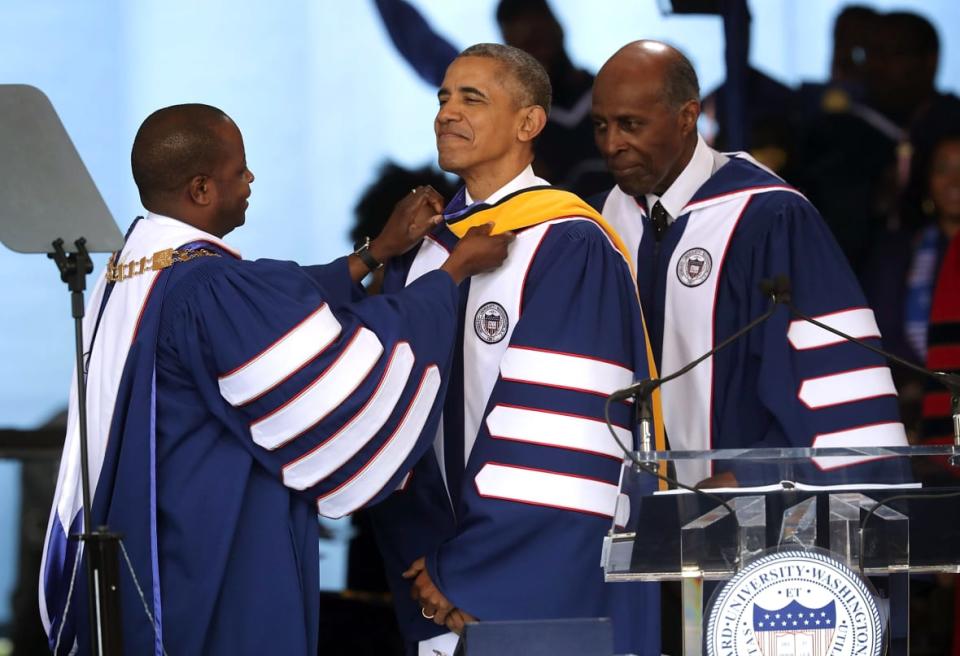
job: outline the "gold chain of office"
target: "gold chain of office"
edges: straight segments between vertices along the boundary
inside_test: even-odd
[[[119,282],[142,274],[148,271],[160,271],[180,262],[186,262],[196,258],[209,256],[220,257],[219,253],[203,248],[186,250],[166,249],[155,252],[151,257],[145,257],[125,263],[113,264],[114,260],[117,254],[113,254],[107,265],[106,278],[108,282]]]

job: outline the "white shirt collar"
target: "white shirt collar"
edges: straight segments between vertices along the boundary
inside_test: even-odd
[[[672,223],[679,215],[697,191],[711,177],[713,166],[713,158],[707,145],[698,133],[696,146],[690,161],[670,187],[659,197],[654,194],[646,194],[648,211],[652,209],[658,199],[669,215],[668,223]]]
[[[503,198],[512,193],[531,187],[549,185],[549,182],[535,175],[531,165],[529,165],[523,170],[517,176],[483,200],[486,204],[493,205]],[[468,206],[475,202],[467,190],[465,190],[465,201]]]

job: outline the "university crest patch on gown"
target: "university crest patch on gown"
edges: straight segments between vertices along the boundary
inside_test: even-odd
[[[702,248],[691,248],[682,255],[679,260],[677,266],[677,275],[681,283],[689,287],[695,287],[706,281],[710,274],[712,269],[712,259],[708,251]]]
[[[477,336],[486,343],[492,344],[500,342],[506,334],[509,326],[509,318],[503,306],[496,302],[488,302],[481,306],[475,315],[474,326]]]

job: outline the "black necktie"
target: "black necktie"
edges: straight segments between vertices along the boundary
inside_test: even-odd
[[[669,216],[659,200],[654,205],[651,212],[651,217],[654,229],[655,239],[660,242],[669,225],[668,220]]]

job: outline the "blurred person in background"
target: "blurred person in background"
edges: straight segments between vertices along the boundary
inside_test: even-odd
[[[942,136],[934,147],[931,158],[924,162],[916,161],[917,176],[926,180],[926,192],[922,207],[927,221],[917,229],[902,228],[883,236],[876,245],[862,275],[866,297],[876,315],[885,348],[899,356],[922,365],[927,359],[928,327],[935,285],[948,245],[960,230],[960,132]],[[927,380],[902,367],[894,367],[894,378],[898,388],[902,416],[910,436],[915,439],[918,433],[922,397]]]
[[[548,73],[553,91],[553,103],[549,119],[535,146],[535,171],[539,177],[551,180],[555,185],[585,197],[609,188],[613,182],[594,144],[590,112],[594,75],[574,65],[564,45],[564,31],[546,0],[499,0],[496,16],[504,42],[527,52],[540,62]]]
[[[704,96],[701,103],[703,116],[709,119],[708,125],[716,125],[716,134],[710,134],[704,129],[704,137],[708,144],[720,151],[746,150],[762,164],[781,176],[789,178],[795,163],[793,155],[796,116],[798,103],[796,90],[749,64],[748,59],[750,44],[751,17],[745,1],[741,10],[742,27],[745,38],[736,45],[745,64],[745,78],[742,89],[743,95],[750,100],[743,103],[742,126],[745,138],[742,144],[732,145],[729,141],[727,131],[729,111],[728,98],[730,83],[726,80],[715,89]],[[722,3],[716,3],[718,12]]]
[[[935,83],[940,51],[938,34],[928,19],[911,12],[879,13],[861,6],[848,7],[837,17],[831,80],[827,86],[807,85],[801,89],[806,109],[801,127],[795,183],[819,208],[856,273],[861,277],[874,249],[887,232],[916,228],[924,221],[922,207],[927,185],[920,163],[929,161],[936,140],[960,122],[960,102],[955,95],[937,92]]]

